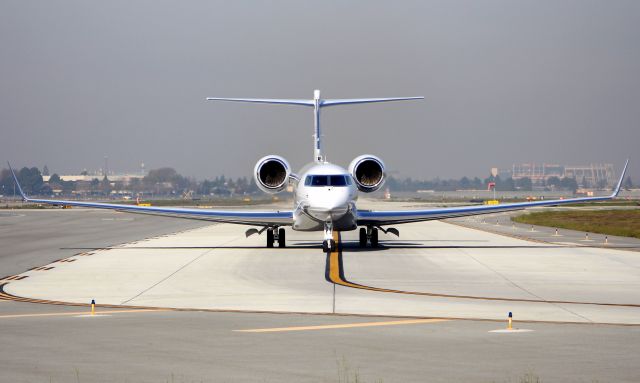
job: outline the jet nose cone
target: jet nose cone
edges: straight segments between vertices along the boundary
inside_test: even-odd
[[[346,214],[348,210],[348,206],[335,206],[330,208],[324,207],[313,207],[308,209],[308,213],[318,220],[327,221],[333,221],[337,220],[341,218]]]
[[[314,218],[325,221],[330,220],[337,220],[343,217],[349,210],[349,203],[326,203],[319,206],[310,206],[308,209],[309,214],[311,214]]]
[[[314,198],[310,198],[310,204],[307,208],[307,212],[316,219],[324,221],[332,220],[333,221],[338,220],[348,213],[350,204],[350,195],[347,188],[338,187],[334,188],[323,189],[322,193],[318,193]]]

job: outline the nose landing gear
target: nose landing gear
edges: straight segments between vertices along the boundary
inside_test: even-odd
[[[329,240],[324,240],[322,245],[323,249],[323,252],[334,252],[336,249],[336,244],[335,240],[331,239]]]
[[[324,233],[323,248],[323,252],[332,252],[336,250],[336,242],[333,238],[333,225],[331,221],[328,221],[324,223]]]

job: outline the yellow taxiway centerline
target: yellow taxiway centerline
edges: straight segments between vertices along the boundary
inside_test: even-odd
[[[449,321],[448,319],[415,319],[411,320],[399,320],[395,321],[373,322],[350,323],[344,324],[325,325],[292,327],[270,328],[254,329],[232,330],[236,332],[248,332],[254,333],[277,332],[304,331],[315,330],[338,329],[348,328],[369,327],[384,326],[403,325],[416,324],[433,323]]]
[[[18,314],[0,315],[0,319],[11,318],[43,317],[62,316],[92,315],[90,311],[76,311],[72,312],[68,312],[46,313],[22,314]],[[129,310],[112,310],[100,311],[96,312],[96,315],[103,314],[130,313],[137,312],[157,312],[170,311],[172,310],[160,309],[133,309]]]

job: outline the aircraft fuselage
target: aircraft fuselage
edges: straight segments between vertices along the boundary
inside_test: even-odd
[[[355,230],[357,226],[357,217],[356,202],[358,190],[352,177],[346,169],[330,163],[317,163],[308,165],[303,169],[294,194],[293,229],[300,231],[317,231],[326,229],[325,223],[330,222],[335,230],[345,231],[350,230]]]

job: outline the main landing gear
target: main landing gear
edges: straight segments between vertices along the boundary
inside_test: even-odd
[[[278,242],[278,247],[282,248],[286,247],[286,240],[285,229],[276,227],[274,228],[268,228],[266,238],[267,236],[267,248],[273,248],[276,241]]]
[[[359,228],[359,244],[361,248],[365,248],[368,242],[370,243],[372,248],[378,247],[378,228],[369,227],[365,228]]]

